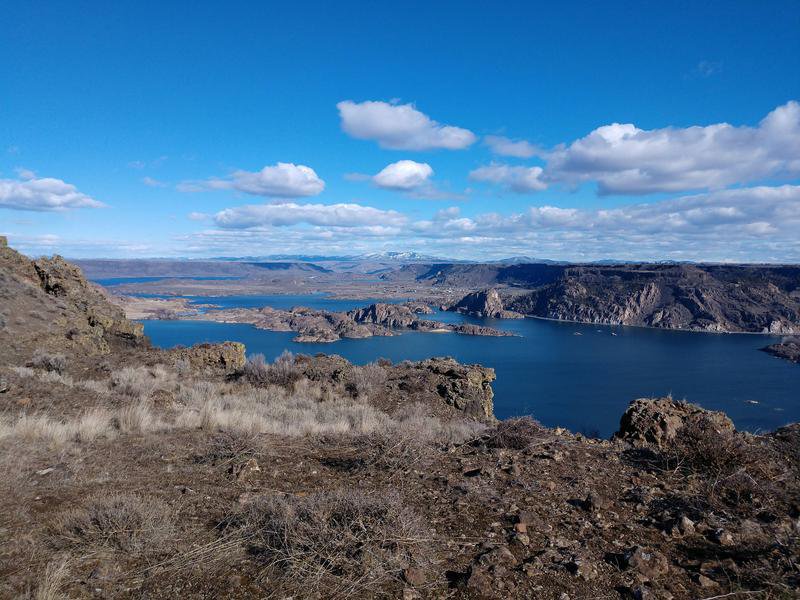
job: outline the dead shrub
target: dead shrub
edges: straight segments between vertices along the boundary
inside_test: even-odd
[[[706,505],[718,510],[730,508],[741,514],[751,514],[763,508],[774,500],[776,491],[772,483],[771,471],[777,466],[765,448],[760,443],[748,441],[743,435],[716,429],[710,420],[700,419],[681,428],[675,440],[663,450],[661,456],[662,468],[685,475],[696,477],[700,483],[699,499]]]
[[[111,387],[118,393],[134,398],[147,398],[151,396],[155,390],[168,384],[170,376],[162,366],[157,366],[152,368],[138,367],[136,368],[126,367],[111,374],[110,383]]]
[[[37,349],[34,353],[32,360],[28,364],[28,366],[39,369],[60,374],[63,374],[67,367],[67,360],[64,354],[49,353],[42,349]]]
[[[351,386],[355,396],[371,397],[376,394],[384,390],[387,379],[387,374],[385,369],[375,363],[371,363],[363,366],[353,366]]]
[[[530,416],[509,419],[501,421],[490,430],[485,436],[485,441],[488,447],[493,448],[499,448],[523,450],[534,444],[540,437],[544,429],[541,424]]]
[[[272,364],[267,363],[263,354],[255,354],[249,358],[243,369],[243,374],[246,380],[252,385],[262,387],[269,385],[276,385],[289,387],[303,376],[296,364],[294,354],[285,350]]]
[[[84,507],[65,512],[50,527],[51,540],[56,548],[79,548],[89,551],[108,550],[133,555],[156,554],[164,551],[175,531],[175,519],[172,509],[164,502],[156,498],[125,494],[111,494],[95,497]]]
[[[234,521],[239,522],[254,554],[264,561],[266,574],[286,592],[306,596],[319,594],[324,597],[377,596],[398,597],[401,572],[413,563],[425,565],[431,541],[422,521],[397,494],[368,495],[362,492],[338,490],[318,493],[304,498],[271,496],[254,503]]]

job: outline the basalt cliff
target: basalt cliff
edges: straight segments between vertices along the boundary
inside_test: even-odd
[[[786,334],[800,332],[800,266],[729,266],[666,265],[579,266],[516,265],[499,269],[490,280],[504,285],[471,295],[450,305],[449,309],[484,316],[504,316],[504,312],[561,320],[712,332],[740,332]],[[463,282],[470,269],[461,267],[457,279]],[[485,269],[476,274],[483,284],[487,279]],[[441,274],[442,281],[448,281],[447,275]]]

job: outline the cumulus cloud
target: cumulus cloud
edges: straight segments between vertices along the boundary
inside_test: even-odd
[[[253,172],[241,170],[234,171],[228,178],[213,178],[199,182],[182,182],[177,189],[184,192],[193,192],[211,189],[231,189],[252,195],[283,198],[292,198],[319,195],[325,188],[324,182],[311,167],[280,162],[275,165],[265,167],[259,171]]]
[[[247,229],[263,227],[282,227],[298,225],[330,226],[347,228],[369,226],[397,226],[405,224],[407,218],[399,212],[392,210],[383,210],[368,206],[342,203],[329,205],[317,204],[281,203],[277,204],[250,205],[226,209],[219,212],[213,218],[217,226],[227,229]]]
[[[494,154],[520,158],[528,158],[543,154],[543,150],[525,140],[513,140],[506,137],[490,135],[484,137],[484,142]]]
[[[401,213],[353,204],[322,205],[290,203],[239,207],[218,213],[213,220],[217,227],[183,237],[181,243],[192,252],[239,253],[305,252],[351,254],[384,248],[419,251],[442,256],[484,259],[520,254],[569,260],[592,260],[606,258],[630,260],[657,260],[669,258],[679,260],[800,261],[800,185],[785,185],[722,190],[648,203],[639,203],[598,210],[542,204],[511,213],[487,212],[468,215],[455,206],[436,211],[429,219],[414,220]]]
[[[800,103],[791,101],[769,113],[756,127],[738,127],[725,123],[694,127],[642,130],[631,124],[616,123],[597,128],[588,135],[566,146],[557,148],[547,156],[546,179],[574,184],[596,180],[600,194],[642,194],[699,190],[713,190],[775,177],[797,177],[800,173]]]
[[[512,166],[501,164],[491,164],[474,170],[469,174],[470,180],[486,182],[500,185],[507,189],[517,193],[528,193],[541,191],[547,188],[547,183],[542,179],[543,169],[537,166],[532,167]]]
[[[426,163],[421,163],[410,160],[401,160],[387,166],[372,178],[373,183],[379,187],[386,189],[406,191],[416,189],[428,184],[430,178],[433,174],[433,169]]]
[[[477,138],[471,131],[458,127],[440,124],[418,110],[411,104],[395,104],[379,101],[367,101],[359,103],[348,100],[337,103],[342,129],[351,136],[360,139],[377,141],[382,148],[398,150],[464,149],[473,144]]]
[[[54,178],[36,178],[33,172],[24,170],[22,180],[0,179],[0,208],[34,211],[60,211],[77,208],[103,208],[104,204],[77,190],[75,186]]]

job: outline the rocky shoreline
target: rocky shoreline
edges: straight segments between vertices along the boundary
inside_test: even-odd
[[[293,341],[310,343],[333,342],[343,339],[357,339],[375,336],[392,336],[399,332],[410,331],[434,333],[452,333],[483,336],[512,336],[512,333],[472,324],[460,324],[456,325],[420,318],[420,314],[432,314],[432,309],[426,304],[413,302],[402,304],[392,304],[376,303],[363,308],[345,312],[335,312],[304,307],[295,307],[289,310],[284,310],[265,307],[258,309],[211,309],[201,313],[179,317],[190,320],[206,320],[229,323],[246,323],[261,329],[276,331],[292,331],[298,334]]]

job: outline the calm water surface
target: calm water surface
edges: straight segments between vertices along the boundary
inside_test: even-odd
[[[516,332],[521,336],[500,338],[411,332],[400,335],[314,344],[291,342],[294,333],[263,331],[248,325],[187,321],[144,321],[146,334],[160,347],[201,342],[240,341],[246,345],[248,353],[264,353],[270,360],[286,349],[296,353],[313,354],[319,352],[338,354],[359,365],[384,357],[396,362],[405,359],[418,360],[434,356],[451,356],[464,363],[476,363],[495,368],[495,413],[501,418],[529,413],[545,424],[605,436],[614,432],[630,399],[670,394],[715,410],[724,410],[741,430],[769,430],[800,419],[800,367],[757,350],[777,339],[758,335],[718,335],[610,326],[585,325],[532,319],[512,320],[475,319],[452,313],[437,313],[429,318],[452,322],[467,321]],[[192,299],[227,306],[272,306],[280,308],[302,305],[331,310],[347,310],[370,303],[364,300],[335,300],[321,296],[251,296]]]

